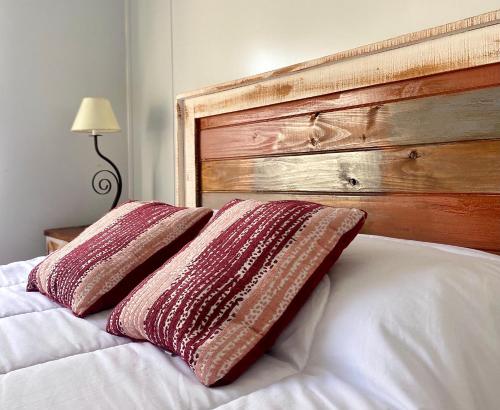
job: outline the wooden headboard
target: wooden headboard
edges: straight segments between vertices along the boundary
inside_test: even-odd
[[[177,98],[177,204],[218,208],[231,198],[253,198],[265,200],[295,198],[336,206],[359,207],[369,212],[364,233],[458,245],[500,253],[500,10],[486,14],[274,71],[182,95]]]

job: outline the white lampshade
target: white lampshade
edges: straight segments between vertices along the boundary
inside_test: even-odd
[[[87,97],[83,99],[73,124],[71,131],[76,132],[80,132],[95,135],[103,133],[119,132],[121,130],[116,118],[109,100],[105,98]]]

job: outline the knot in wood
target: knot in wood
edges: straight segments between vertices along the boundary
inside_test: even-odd
[[[310,121],[312,122],[316,121],[320,114],[321,113],[316,112],[318,113],[313,113],[310,117]]]
[[[412,150],[409,154],[408,156],[409,158],[414,160],[418,158],[419,156],[418,152],[416,150]]]
[[[359,181],[354,178],[349,178],[348,181],[349,184],[354,187],[355,186],[359,184]]]
[[[320,141],[319,137],[315,136],[310,136],[309,139],[310,143],[313,147],[317,147],[319,145]]]

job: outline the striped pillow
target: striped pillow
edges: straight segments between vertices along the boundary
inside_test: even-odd
[[[296,201],[259,202],[252,200],[233,200],[222,208],[196,239],[133,290],[111,313],[107,328],[108,332],[137,339],[144,339],[182,357],[203,384],[210,386],[226,384],[234,380],[273,344],[275,339],[298,311],[314,288],[359,231],[366,217],[365,212],[355,209],[331,208],[312,203]]]
[[[77,238],[51,254],[31,271],[28,281],[27,290],[40,292],[71,310],[80,317],[115,306],[122,299],[142,280],[178,251],[199,232],[212,216],[212,210],[204,208],[181,208],[157,202],[144,202],[132,201],[115,208],[80,234]]]

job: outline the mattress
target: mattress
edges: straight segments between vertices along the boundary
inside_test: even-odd
[[[147,342],[137,342],[108,334],[104,330],[109,310],[81,319],[36,292],[24,292],[28,271],[43,258],[0,266],[0,409],[249,409],[257,407],[279,409],[412,409],[417,408],[482,409],[497,408],[500,402],[500,297],[500,257],[466,249],[363,235],[359,235],[320,284],[299,314],[280,337],[274,347],[233,384],[216,388],[208,388],[199,383],[184,362]]]

